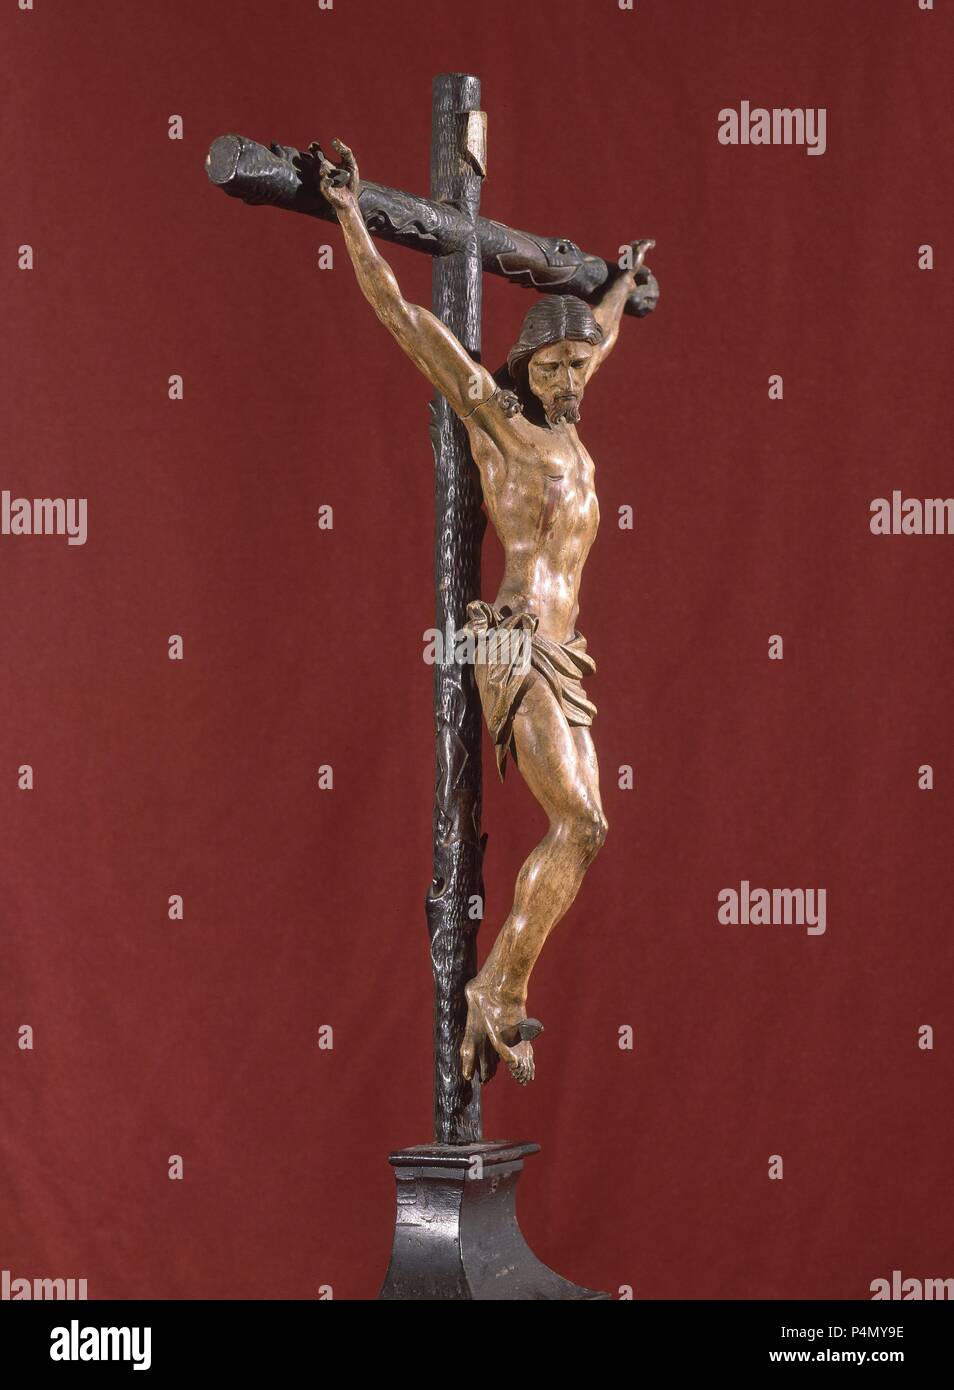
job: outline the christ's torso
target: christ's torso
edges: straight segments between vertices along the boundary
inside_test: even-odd
[[[505,572],[494,606],[537,615],[540,634],[560,643],[570,640],[575,632],[582,570],[598,528],[599,513],[594,481],[594,466],[573,425],[563,424],[550,429],[538,427],[519,416],[506,420],[495,406],[489,403],[466,421],[473,454],[480,472],[486,509],[505,552]]]

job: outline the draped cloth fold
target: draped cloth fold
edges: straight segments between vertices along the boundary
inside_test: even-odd
[[[475,674],[485,719],[494,742],[499,775],[503,781],[508,751],[513,753],[513,722],[521,701],[536,676],[542,677],[555,695],[569,726],[590,727],[597,712],[582,686],[582,677],[595,673],[596,663],[586,652],[586,639],[578,632],[566,643],[556,642],[538,633],[539,617],[530,613],[514,614],[508,608],[500,609],[480,599],[467,604],[468,621],[463,631],[475,637]]]

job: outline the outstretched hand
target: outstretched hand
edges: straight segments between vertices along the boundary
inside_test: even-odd
[[[632,265],[627,269],[635,281],[642,270],[646,254],[656,246],[655,240],[647,239],[631,243]],[[642,279],[647,277],[645,271]]]
[[[659,285],[651,271],[644,263],[646,254],[655,247],[656,243],[651,238],[630,243],[628,259],[631,263],[623,270],[623,283],[629,286],[629,298],[627,302],[631,304],[635,299],[637,316],[644,317],[655,309],[659,296]]]
[[[351,149],[335,138],[331,144],[340,157],[340,163],[336,165],[329,160],[317,142],[312,142],[309,147],[309,153],[315,161],[318,171],[320,191],[335,210],[346,208],[352,199],[357,200],[360,190],[360,182],[357,162]]]

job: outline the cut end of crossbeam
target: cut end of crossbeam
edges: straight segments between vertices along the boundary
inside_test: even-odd
[[[244,141],[241,137],[231,134],[219,137],[213,141],[205,162],[206,172],[211,183],[218,186],[223,186],[229,183],[235,176]]]

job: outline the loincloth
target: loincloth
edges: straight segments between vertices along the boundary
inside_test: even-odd
[[[464,630],[478,637],[475,670],[484,715],[494,743],[499,774],[503,780],[508,751],[513,751],[513,722],[523,696],[534,680],[534,673],[543,678],[555,696],[568,724],[575,727],[590,727],[597,712],[582,686],[581,678],[595,673],[595,661],[587,654],[585,638],[577,632],[569,642],[559,643],[537,633],[539,618],[531,613],[515,614],[499,609],[481,599],[467,605],[468,622]]]

